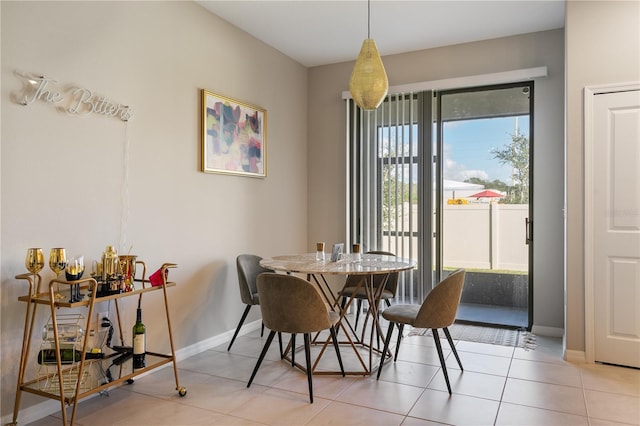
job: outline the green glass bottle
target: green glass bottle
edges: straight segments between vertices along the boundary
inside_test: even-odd
[[[60,358],[61,364],[71,364],[75,362],[79,362],[81,359],[81,352],[72,348],[60,348]],[[55,349],[41,349],[38,354],[38,364],[56,364],[56,353]]]
[[[139,306],[137,309],[137,317],[135,325],[133,327],[133,333],[132,331],[133,339],[133,369],[145,368],[146,364],[145,356],[146,352],[146,328],[142,321],[142,311]]]
[[[74,348],[60,348],[60,358],[61,364],[72,364],[81,361],[82,352]],[[38,354],[37,360],[38,364],[56,364],[56,353],[55,349],[41,349]],[[85,355],[85,359],[89,360],[102,358],[105,356],[101,353],[95,353],[87,352]]]

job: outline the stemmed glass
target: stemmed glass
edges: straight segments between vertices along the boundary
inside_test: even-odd
[[[84,270],[84,260],[83,255],[79,257],[75,258],[74,257],[70,258],[66,266],[65,274],[67,281],[74,281],[78,280],[82,277]],[[71,303],[76,302],[82,300],[79,291],[79,284],[71,284],[71,294],[70,301]]]
[[[29,248],[26,255],[25,264],[26,269],[34,275],[34,284],[36,281],[36,276],[44,267],[44,258],[43,253],[41,248]]]
[[[49,265],[52,271],[56,274],[57,279],[60,273],[60,272],[64,271],[67,265],[66,249],[62,248],[53,248],[50,250]],[[54,296],[56,300],[60,299],[64,296],[60,295],[59,284],[57,284],[57,288],[56,292]]]

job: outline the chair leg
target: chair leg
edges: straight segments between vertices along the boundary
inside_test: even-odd
[[[281,359],[284,359],[284,355],[282,337],[282,333],[280,332],[278,332],[278,336],[280,353]]]
[[[357,303],[356,317],[354,329],[357,329],[358,323],[359,318],[362,304],[362,300],[358,298]]]
[[[265,326],[264,327],[264,322],[262,322],[261,329],[261,338],[262,338],[264,334],[264,330]]]
[[[246,305],[246,307],[241,318],[230,343],[227,350],[228,351],[230,350],[242,326],[252,306],[253,305]]]
[[[398,325],[398,335],[395,353],[394,360],[394,362],[398,360],[397,359],[403,333],[404,325],[405,324],[401,323],[396,325]]]
[[[249,388],[263,360],[276,333],[275,331],[270,331],[269,335],[261,353],[249,381],[247,385]]]
[[[445,379],[449,394],[451,395],[452,393],[446,366],[438,333],[437,329],[433,328],[432,331],[436,346],[441,365]]]
[[[296,335],[294,332],[291,337],[291,366],[294,367],[295,367],[295,345]]]
[[[331,335],[336,353],[343,377],[345,377],[345,374],[342,360],[338,342],[336,329],[333,325],[330,329]]]
[[[393,332],[394,324],[395,323],[391,322],[389,324],[387,335],[385,339],[383,350],[381,356],[380,364],[378,369],[377,378],[378,379],[379,379],[384,362],[385,358],[391,338],[392,332]]]
[[[304,341],[305,351],[306,365],[307,375],[309,390],[310,403],[313,403],[313,394],[312,373],[311,369],[312,367],[310,353],[310,333],[304,333]]]
[[[443,330],[452,350],[456,359],[461,370],[464,371],[462,364],[457,352],[456,348],[454,344],[449,331],[447,327],[444,327]]]

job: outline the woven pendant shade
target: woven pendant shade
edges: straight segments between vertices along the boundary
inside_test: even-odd
[[[363,43],[350,78],[349,89],[352,97],[358,106],[365,110],[374,110],[379,106],[387,94],[388,90],[388,78],[376,45],[373,39],[367,38]]]

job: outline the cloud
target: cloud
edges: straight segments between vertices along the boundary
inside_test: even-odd
[[[444,178],[457,181],[461,181],[463,182],[470,178],[475,177],[485,180],[489,180],[489,175],[486,171],[478,169],[468,169],[463,165],[454,161],[447,156],[447,150],[445,147],[445,157],[443,166],[444,170]]]
[[[456,180],[465,181],[473,177],[479,178],[483,180],[489,180],[489,175],[486,171],[482,170],[463,170],[458,173]]]

